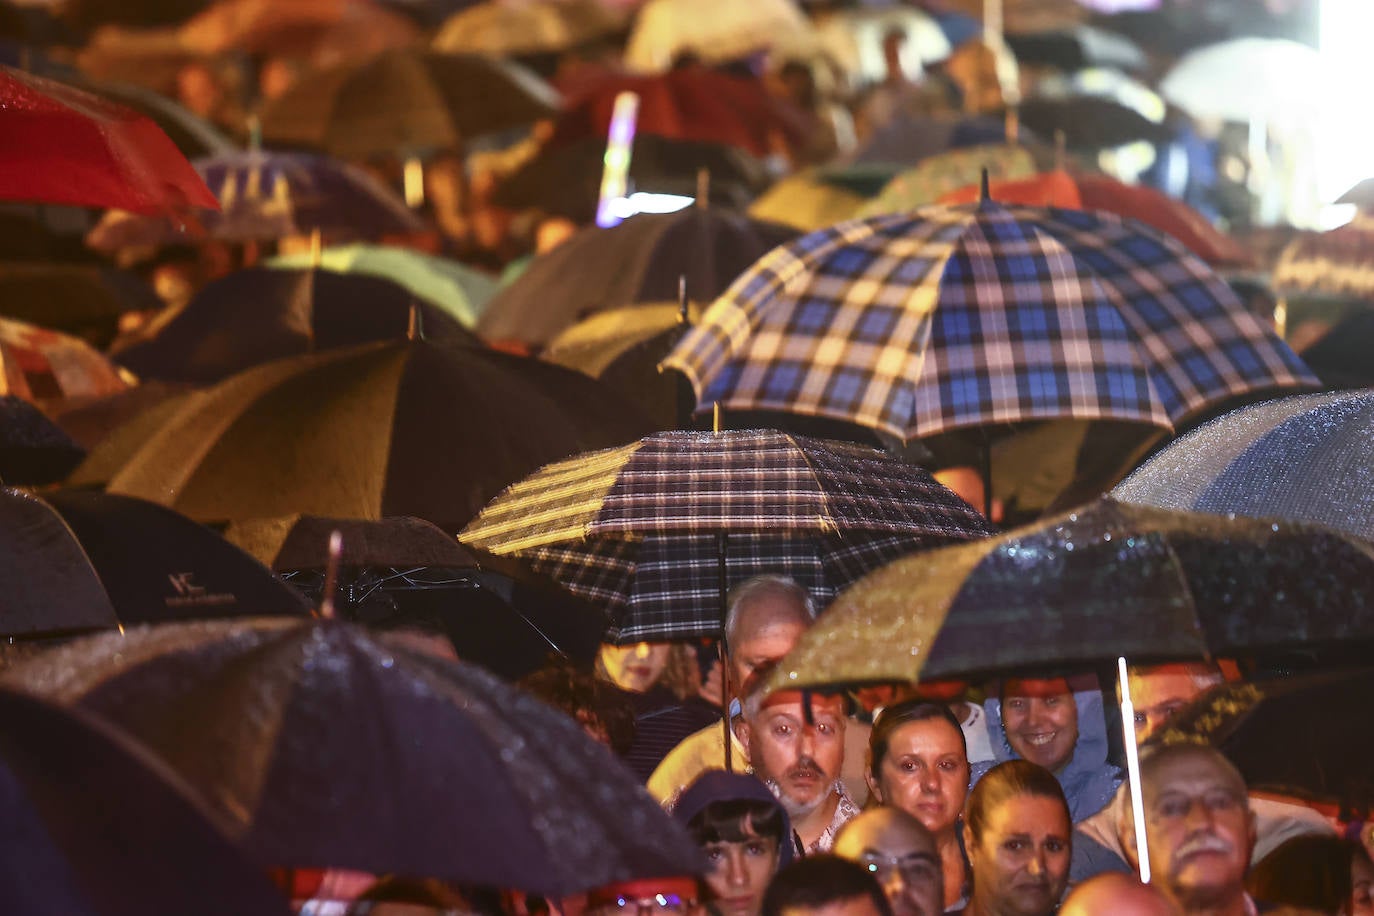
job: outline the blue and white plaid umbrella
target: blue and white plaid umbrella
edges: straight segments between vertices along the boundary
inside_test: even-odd
[[[1213,270],[1176,242],[1139,223],[1100,213],[1001,205],[987,200],[968,206],[931,208],[840,223],[774,249],[734,282],[662,363],[689,376],[703,408],[715,402],[728,409],[785,411],[847,420],[909,440],[963,427],[1062,418],[1140,422],[1164,428],[1226,399],[1257,391],[1317,385],[1316,379],[1269,327],[1248,312]]]

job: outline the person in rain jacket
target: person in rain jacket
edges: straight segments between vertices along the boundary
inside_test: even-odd
[[[1053,772],[1063,789],[1075,825],[1108,805],[1123,777],[1119,769],[1108,762],[1108,744],[1102,692],[1094,685],[1072,685],[1065,678],[1007,680],[1001,683],[1000,696],[990,696],[984,703],[990,743],[996,759],[972,766],[971,785],[976,785],[981,776],[998,763],[1014,759],[1027,759]]]

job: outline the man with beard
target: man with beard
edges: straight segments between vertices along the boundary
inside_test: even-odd
[[[832,852],[862,866],[880,882],[892,908],[893,916],[938,916],[944,910],[943,875],[935,838],[919,820],[902,810],[894,807],[879,807],[866,810],[851,820],[839,831]]]
[[[1255,817],[1249,806],[1245,781],[1233,765],[1215,749],[1194,745],[1169,745],[1142,756],[1140,771],[1149,854],[1154,884],[1162,889],[1184,913],[1212,916],[1248,916],[1257,912],[1254,902],[1246,893],[1244,881],[1256,835]],[[1123,847],[1135,868],[1136,837],[1131,804],[1126,804],[1119,827]]]
[[[773,791],[787,812],[807,854],[830,851],[839,828],[860,811],[839,779],[844,758],[846,718],[845,701],[841,695],[793,691],[766,692],[763,686],[768,677],[762,672],[744,703],[744,713],[736,731],[757,776]]]

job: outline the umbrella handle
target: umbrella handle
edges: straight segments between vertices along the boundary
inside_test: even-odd
[[[1151,881],[1151,870],[1148,851],[1138,749],[1135,734],[1133,705],[1130,697],[1126,658],[1118,657],[1118,672],[1121,695],[1121,712],[1128,769],[1128,776],[1133,812],[1140,881],[1146,885]]]

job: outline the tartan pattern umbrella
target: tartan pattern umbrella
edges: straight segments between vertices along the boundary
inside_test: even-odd
[[[1316,380],[1281,340],[1241,305],[1223,281],[1178,243],[1136,222],[1095,213],[1004,206],[988,201],[972,206],[931,209],[846,222],[777,248],[736,281],[662,363],[689,377],[700,402],[734,409],[779,410],[844,419],[910,440],[961,427],[1054,418],[1113,419],[1171,427],[1174,422],[1225,398],[1261,389],[1314,384]]]
[[[1374,302],[1374,217],[1360,215],[1347,225],[1326,232],[1301,235],[1284,248],[1274,268],[1272,283],[1281,294],[1297,297],[1369,303]]]
[[[628,446],[604,450],[549,465],[506,490],[465,529],[459,540],[495,553],[521,555],[577,593],[606,604],[615,620],[611,634],[621,641],[717,634],[720,626],[720,534],[726,534],[724,563],[729,584],[766,571],[792,576],[824,603],[849,581],[893,557],[925,546],[983,536],[990,530],[980,516],[920,468],[860,445],[792,436],[769,429],[715,433],[660,432]]]

